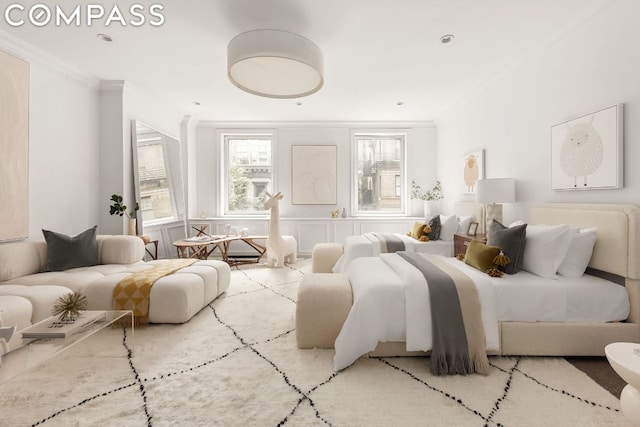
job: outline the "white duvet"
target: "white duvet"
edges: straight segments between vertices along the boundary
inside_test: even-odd
[[[376,257],[381,254],[380,245],[380,241],[371,233],[366,233],[361,235],[348,236],[343,243],[343,254],[334,266],[332,272],[337,273],[344,272],[351,262],[356,259],[364,257]],[[397,233],[393,233],[403,241],[405,247],[405,251],[410,252],[428,253],[449,256],[453,256],[453,241],[437,240],[436,241],[422,242],[408,236]]]
[[[355,259],[346,266],[345,273],[349,278],[353,292],[353,305],[345,322],[335,342],[334,368],[337,370],[345,368],[353,363],[361,356],[375,349],[378,343],[390,341],[406,342],[407,351],[431,350],[432,344],[431,315],[428,286],[422,273],[394,252],[374,257],[364,257]],[[496,291],[488,276],[478,271],[464,271],[473,279],[476,284],[481,305],[481,314],[485,332],[487,350],[499,350],[498,322],[496,315]],[[461,263],[454,258],[440,257],[446,262],[455,265]]]

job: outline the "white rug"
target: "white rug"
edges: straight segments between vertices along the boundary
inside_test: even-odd
[[[233,271],[229,291],[184,325],[154,325],[136,330],[134,338],[120,330],[108,330],[80,344],[48,363],[1,385],[0,402],[0,425],[89,426],[233,426],[237,425],[278,426],[441,426],[628,426],[616,398],[562,358],[490,358],[492,368],[489,376],[458,376],[434,377],[429,374],[428,358],[362,359],[344,371],[335,374],[332,368],[333,350],[298,350],[295,343],[294,319],[297,285],[302,275],[310,271],[310,260],[302,260],[283,269],[269,269],[262,265],[249,265]]]

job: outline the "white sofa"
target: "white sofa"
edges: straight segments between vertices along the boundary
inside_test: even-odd
[[[96,237],[99,265],[76,268],[63,271],[44,272],[47,261],[47,245],[45,241],[25,241],[0,244],[0,318],[4,326],[17,326],[17,331],[50,316],[55,300],[68,292],[79,292],[87,297],[89,310],[109,310],[113,308],[113,290],[116,284],[133,272],[150,268],[152,264],[163,262],[162,260],[147,262],[142,261],[145,252],[143,240],[135,236],[103,236]],[[230,281],[230,268],[225,262],[214,260],[200,260],[190,266],[157,280],[151,290],[149,308],[149,323],[184,323],[228,288]],[[20,346],[21,340],[17,332],[8,345],[10,350]]]

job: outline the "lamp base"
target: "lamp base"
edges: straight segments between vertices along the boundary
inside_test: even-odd
[[[503,221],[502,204],[492,203],[494,204],[486,204],[485,207],[485,219],[486,217],[485,233],[489,233],[491,223],[494,219],[502,224]]]

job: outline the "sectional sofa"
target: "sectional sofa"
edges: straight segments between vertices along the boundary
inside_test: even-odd
[[[0,244],[0,321],[5,326],[16,326],[17,332],[8,344],[9,351],[21,345],[20,330],[50,316],[55,300],[61,296],[71,292],[79,292],[87,297],[89,310],[110,310],[113,306],[113,290],[117,283],[134,272],[147,269],[163,260],[144,262],[144,243],[139,237],[118,235],[97,235],[96,240],[99,264],[60,271],[45,271],[47,266],[48,250],[46,241],[25,241]],[[214,260],[200,260],[191,265],[159,279],[152,286],[149,301],[149,323],[182,323],[187,321],[229,287],[231,269],[225,262]]]

